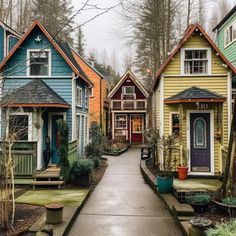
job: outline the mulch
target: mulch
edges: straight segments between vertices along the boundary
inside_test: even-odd
[[[23,204],[16,204],[16,209],[15,222],[12,228],[13,229],[7,230],[9,231],[4,231],[0,228],[0,236],[17,236],[15,235],[22,236],[27,236],[36,235],[26,231],[40,218],[40,217],[45,211],[45,207],[43,206],[39,206]],[[93,190],[102,178],[105,171],[107,167],[107,161],[105,160],[101,160],[101,163],[99,167],[94,171],[92,179],[92,183],[90,187],[91,190]],[[79,187],[68,186],[62,187],[64,188],[77,188]]]

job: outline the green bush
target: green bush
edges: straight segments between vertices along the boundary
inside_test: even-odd
[[[226,199],[222,199],[222,203],[223,203],[230,206],[236,206],[236,198],[224,198]]]
[[[219,223],[213,228],[207,230],[206,233],[207,236],[232,236],[236,235],[236,220],[231,220],[231,221]]]
[[[186,196],[186,199],[187,203],[192,204],[208,204],[210,201],[210,196],[205,194],[198,194],[194,195]]]
[[[85,148],[85,153],[86,157],[90,158],[95,157],[100,157],[102,152],[101,147],[100,145],[96,145],[96,143],[92,143],[92,142],[88,144]]]
[[[100,158],[99,157],[96,157],[92,158],[92,159],[94,163],[94,167],[95,169],[99,167],[100,165]]]
[[[90,159],[89,159],[82,158],[77,161],[73,163],[71,170],[71,175],[75,177],[75,176],[79,176],[89,174],[93,171],[94,167],[94,162]]]

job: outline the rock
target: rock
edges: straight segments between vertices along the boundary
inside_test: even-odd
[[[36,236],[48,236],[48,234],[40,231],[36,233]]]
[[[53,230],[52,225],[47,225],[41,230],[41,232],[46,233],[47,233],[48,236],[53,236]]]

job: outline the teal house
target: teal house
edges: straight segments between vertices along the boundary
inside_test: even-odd
[[[215,34],[215,42],[218,47],[233,66],[236,67],[236,4],[221,21],[217,24],[213,30]],[[234,75],[232,82],[232,97],[236,99],[236,78]]]
[[[40,170],[45,164],[45,158],[50,152],[50,164],[57,164],[59,161],[58,148],[60,144],[60,139],[57,124],[57,120],[62,119],[66,121],[69,127],[69,155],[77,156],[82,154],[85,146],[88,142],[88,91],[93,85],[76,61],[70,47],[67,43],[57,42],[53,37],[38,20],[35,20],[24,35],[20,39],[2,62],[0,67],[3,84],[2,99],[2,111],[1,136],[3,140],[13,134],[15,139],[13,151],[17,163],[16,170],[16,174],[21,176],[32,175],[35,169]]]

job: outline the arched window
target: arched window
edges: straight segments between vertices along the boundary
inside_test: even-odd
[[[194,121],[193,128],[194,126],[194,148],[206,148],[206,123],[204,119],[202,118],[196,118]]]

